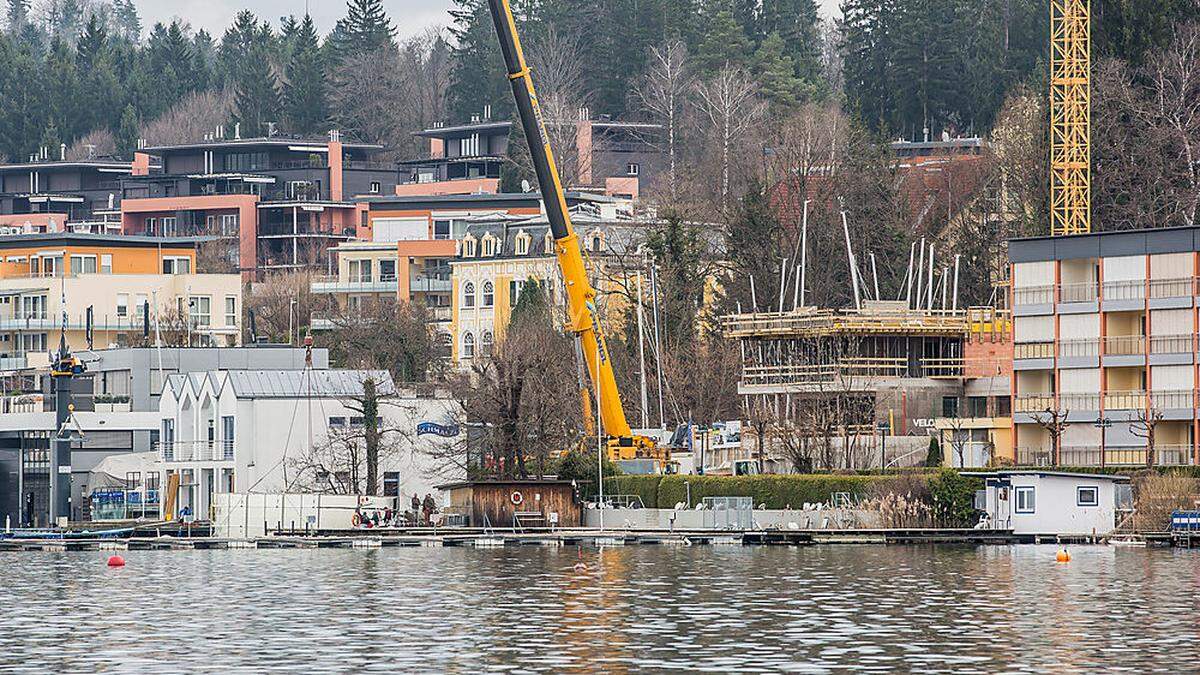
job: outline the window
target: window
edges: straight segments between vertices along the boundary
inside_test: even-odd
[[[399,496],[400,476],[399,472],[383,472],[383,496],[394,497]]]
[[[47,351],[47,333],[34,333],[32,334],[21,334],[21,347],[23,352],[30,353],[28,352],[41,353]]]
[[[177,235],[177,216],[161,217],[161,226],[162,236],[167,237],[173,237]]]
[[[462,306],[466,308],[473,308],[475,305],[475,287],[474,283],[469,281],[464,283],[463,288],[463,297]]]
[[[481,335],[480,346],[481,354],[484,356],[491,356],[494,342],[493,333],[485,330]]]
[[[638,163],[627,163],[627,174],[631,176],[635,176],[639,174],[640,167]]]
[[[144,230],[147,235],[154,236],[157,234],[157,226],[158,218],[154,217],[147,217],[144,222]]]
[[[954,418],[958,417],[959,411],[959,398],[952,396],[942,396],[942,416],[948,418]]]
[[[239,225],[239,214],[225,214],[220,217],[221,227],[221,234],[228,236],[234,235],[238,233]]]
[[[47,315],[47,296],[43,295],[34,295],[30,296],[21,296],[21,318],[26,319],[44,319]]]
[[[95,274],[97,271],[97,259],[95,255],[72,255],[70,258],[70,271],[72,275],[87,274]]]
[[[475,338],[470,332],[464,333],[463,341],[462,358],[467,359],[473,359],[475,355]]]
[[[221,439],[222,457],[227,460],[233,459],[234,443],[235,418],[232,416],[221,416]]]
[[[370,184],[370,192],[373,194],[377,194],[381,192],[381,183],[378,181],[372,181]]]
[[[1011,398],[1006,395],[997,397],[995,401],[996,407],[995,417],[1009,417],[1011,414]]]
[[[1077,505],[1083,507],[1092,507],[1099,506],[1098,487],[1094,486],[1081,486],[1077,488]]]
[[[368,259],[364,260],[350,260],[348,265],[349,269],[350,281],[359,283],[364,282],[370,282],[372,279],[372,261]]]
[[[462,256],[467,258],[476,257],[476,240],[470,236],[462,240]]]
[[[1015,512],[1021,514],[1032,514],[1035,510],[1035,491],[1033,486],[1022,486],[1014,488],[1015,502]]]
[[[515,254],[519,256],[527,255],[530,247],[531,236],[522,231],[515,236]]]
[[[379,267],[380,281],[385,282],[393,282],[397,280],[397,260],[379,260]]]
[[[548,232],[545,236],[543,242],[544,252],[546,255],[550,255],[554,253],[554,240],[552,234]]]
[[[100,257],[100,272],[106,274],[112,274],[112,268],[113,258],[111,254],[102,254]]]
[[[192,325],[196,327],[209,327],[211,324],[211,298],[208,296],[191,296],[188,301],[189,315],[192,321]]]
[[[209,215],[205,217],[206,231],[211,233],[215,230],[216,222],[216,217],[212,215]]]
[[[118,294],[116,302],[116,313],[118,317],[126,317],[129,313],[129,294]]]
[[[487,235],[482,240],[482,257],[492,257],[496,255],[497,251],[497,239],[491,235]]]
[[[328,418],[328,426],[331,428],[341,428],[346,427],[347,423],[346,417],[338,416]]]
[[[434,240],[446,240],[451,239],[452,234],[452,221],[448,220],[434,220]]]
[[[175,427],[175,419],[162,419],[161,438],[160,448],[161,447],[163,459],[167,461],[173,460],[174,451]]]
[[[492,281],[484,281],[482,288],[482,301],[481,306],[486,308],[494,306],[494,287]]]
[[[238,318],[239,320],[237,309],[237,300],[236,296],[225,296],[225,326],[235,326],[239,323]]]
[[[163,274],[186,274],[190,273],[191,265],[190,259],[185,257],[163,257]]]
[[[238,172],[262,170],[269,168],[268,154],[265,152],[253,152],[249,153],[231,153],[223,156],[224,170],[231,172]]]

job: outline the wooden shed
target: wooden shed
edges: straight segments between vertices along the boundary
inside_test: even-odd
[[[486,480],[463,482],[437,486],[449,494],[450,511],[466,514],[472,527],[579,527],[582,522],[582,506],[576,498],[576,490],[570,481],[546,480]]]

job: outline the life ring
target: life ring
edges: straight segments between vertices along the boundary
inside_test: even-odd
[[[356,512],[352,515],[352,526],[356,528],[362,524],[362,517],[360,513]]]
[[[524,502],[523,496],[520,491],[513,491],[510,496],[511,503],[515,506],[519,506]]]

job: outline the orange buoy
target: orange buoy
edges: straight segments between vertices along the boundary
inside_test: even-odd
[[[107,567],[121,567],[125,566],[126,562],[122,556],[113,554],[107,560]]]
[[[1070,561],[1071,557],[1067,549],[1063,548],[1058,551],[1056,555],[1056,561],[1060,563],[1065,563]]]

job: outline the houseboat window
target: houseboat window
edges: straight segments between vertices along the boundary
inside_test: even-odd
[[[1077,488],[1077,506],[1098,506],[1099,502],[1098,495],[1098,488],[1094,486],[1082,486]]]
[[[1035,490],[1033,486],[1014,487],[1015,503],[1016,501],[1015,512],[1017,513],[1030,514],[1035,512]]]

